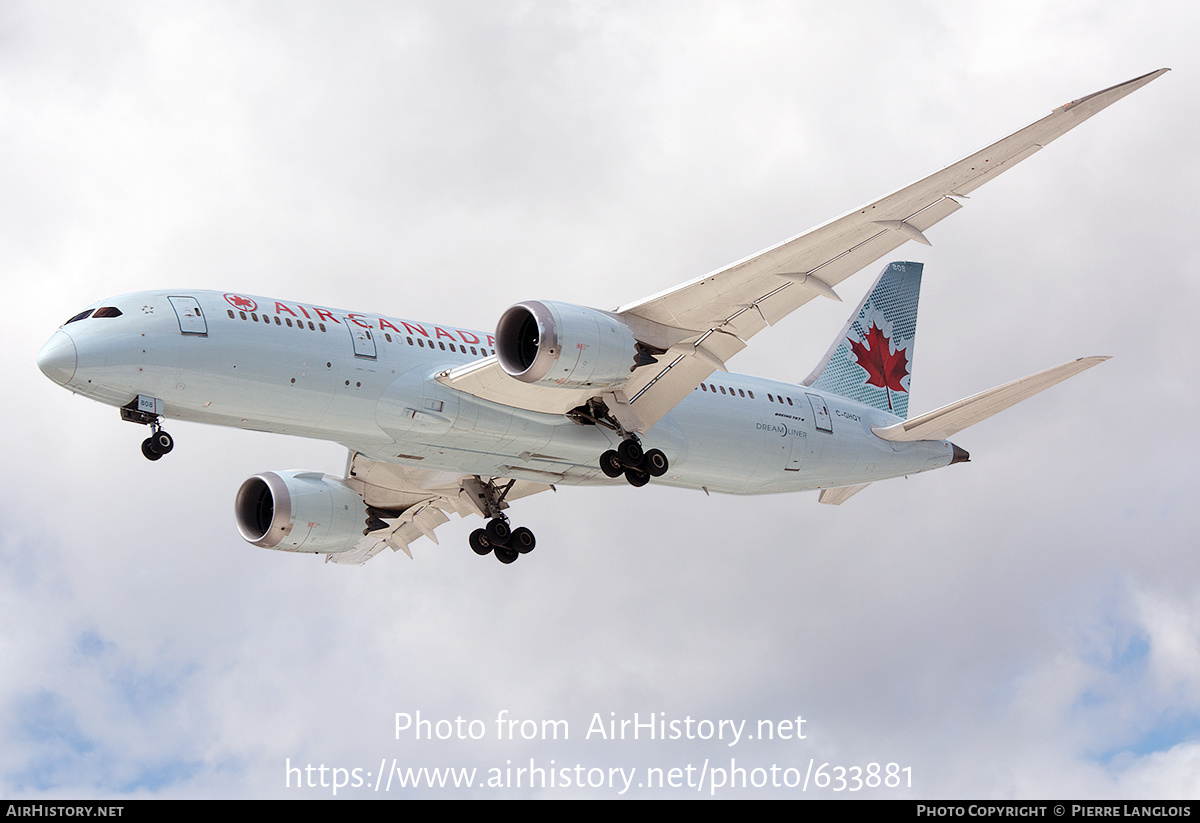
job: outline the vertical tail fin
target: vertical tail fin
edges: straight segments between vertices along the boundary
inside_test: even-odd
[[[858,401],[906,419],[919,295],[923,264],[912,262],[892,262],[884,268],[872,288],[824,357],[802,384]]]

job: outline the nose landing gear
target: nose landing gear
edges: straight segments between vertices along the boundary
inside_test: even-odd
[[[148,460],[155,461],[171,451],[174,446],[173,437],[159,426],[157,421],[152,424],[152,435],[143,441],[141,448],[143,454]]]
[[[120,409],[122,420],[151,426],[151,435],[141,445],[142,453],[148,460],[155,461],[171,451],[174,446],[173,437],[161,428],[163,404],[161,400],[140,395]]]

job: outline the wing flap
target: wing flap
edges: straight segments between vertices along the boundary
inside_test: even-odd
[[[506,374],[494,355],[483,360],[468,364],[437,375],[436,379],[442,384],[488,401],[525,410],[553,414],[562,414],[584,402],[596,392],[532,385],[517,380]]]
[[[367,505],[380,512],[386,527],[373,530],[349,551],[326,555],[326,561],[340,564],[361,565],[386,548],[405,552],[411,559],[410,543],[425,537],[437,544],[436,529],[449,521],[449,511],[463,517],[484,513],[477,499],[481,489],[480,481],[474,476],[418,468],[373,460],[351,450],[348,456],[345,483],[364,497]],[[550,489],[548,484],[518,478],[506,495],[504,503]],[[508,479],[496,479],[502,486]]]
[[[873,427],[872,431],[882,439],[898,442],[945,439],[966,428],[990,417],[1110,358],[1096,356],[1078,359],[996,387],[919,416],[888,427]]]

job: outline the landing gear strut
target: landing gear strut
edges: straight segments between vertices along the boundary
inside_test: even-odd
[[[661,477],[669,470],[669,461],[664,453],[657,449],[644,450],[637,434],[626,429],[600,398],[591,398],[584,404],[568,412],[567,416],[578,424],[602,426],[615,432],[623,439],[615,450],[607,450],[600,457],[599,466],[607,477],[616,478],[624,474],[628,482],[635,487],[645,486],[652,477]]]
[[[474,530],[469,537],[469,543],[473,551],[482,557],[492,552],[502,564],[511,564],[522,554],[527,554],[535,548],[536,540],[531,530],[525,527],[511,528],[507,517],[502,510],[503,499],[516,481],[511,481],[501,489],[492,479],[485,483],[480,479],[483,491],[483,506],[488,522],[484,528]]]
[[[586,403],[571,410],[566,415],[582,426],[603,426],[618,434],[621,445],[600,454],[600,470],[610,477],[624,475],[630,486],[643,486],[650,481],[650,477],[662,477],[672,465],[665,454],[657,449],[643,450],[641,440],[618,420],[599,397],[594,397]]]
[[[148,460],[155,461],[171,451],[174,446],[173,437],[161,428],[162,418],[162,401],[157,399],[139,396],[120,409],[122,420],[151,426],[151,436],[142,442],[141,449],[143,454]]]

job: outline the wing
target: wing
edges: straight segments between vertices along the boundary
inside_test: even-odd
[[[436,544],[435,528],[449,521],[449,514],[456,513],[462,518],[476,513],[484,517],[481,482],[476,477],[409,467],[372,460],[351,450],[348,457],[345,483],[362,495],[373,513],[372,527],[357,547],[349,551],[326,555],[327,562],[361,565],[385,548],[403,552],[411,558],[410,543],[425,536]],[[550,485],[516,479],[505,496],[502,508],[507,508],[507,502],[550,489]],[[502,485],[509,481],[496,479]]]
[[[832,288],[857,271],[911,239],[928,244],[924,232],[962,206],[957,201],[1103,109],[1168,71],[1161,69],[1061,106],[1040,120],[931,175],[831,221],[727,267],[615,310],[640,342],[662,353],[654,364],[638,367],[622,387],[603,396],[613,414],[630,430],[645,431],[744,346],[749,339],[817,296],[836,296]],[[492,358],[439,376],[440,381],[489,400],[534,411],[565,412],[597,392],[528,385],[509,378]]]

